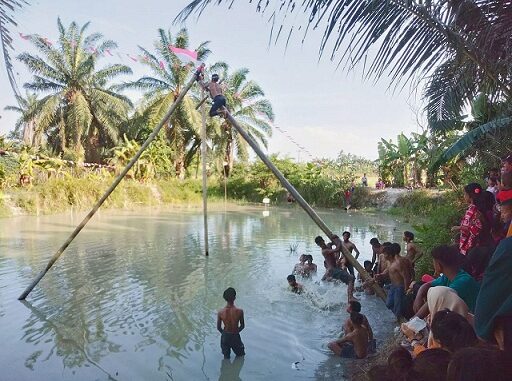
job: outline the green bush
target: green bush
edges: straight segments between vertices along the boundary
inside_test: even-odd
[[[452,243],[453,235],[451,232],[451,227],[459,224],[466,206],[463,201],[460,193],[456,192],[447,192],[435,194],[422,190],[407,193],[398,198],[392,213],[406,217],[413,225],[417,233],[416,240],[424,255],[416,264],[416,273],[418,277],[426,273],[433,274],[433,266],[432,259],[430,254],[433,248],[440,245]]]

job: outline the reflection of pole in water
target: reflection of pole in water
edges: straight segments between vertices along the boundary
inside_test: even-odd
[[[47,318],[45,314],[25,300],[21,300],[21,303],[30,310],[33,315],[41,321],[47,323],[50,328],[55,332],[56,336],[65,337],[61,334],[57,325]],[[91,359],[84,348],[78,344],[75,340],[71,339],[66,340],[75,347],[79,352],[83,354],[86,360],[91,364],[109,377],[109,380],[118,380],[114,377],[97,363]]]
[[[206,120],[205,107],[204,102],[201,107],[202,122],[201,135],[201,149],[202,171],[202,185],[203,205],[204,227],[204,240],[205,256],[209,256],[208,237],[208,233],[207,210],[207,176],[206,159],[207,161],[206,152]],[[202,93],[204,99],[204,90],[203,88]]]

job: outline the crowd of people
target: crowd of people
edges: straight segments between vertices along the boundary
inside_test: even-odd
[[[512,154],[503,159],[501,170],[491,169],[486,179],[487,189],[476,183],[467,184],[464,188],[464,198],[467,203],[467,209],[459,225],[453,227],[454,241],[452,245],[445,245],[434,248],[430,254],[433,262],[434,274],[420,274],[414,277],[414,263],[421,254],[414,245],[414,236],[404,232],[404,240],[407,244],[407,256],[399,256],[399,248],[389,243],[380,244],[376,239],[372,243],[375,255],[384,256],[385,269],[377,268],[374,279],[385,287],[390,282],[387,307],[392,309],[398,319],[402,321],[401,328],[404,338],[401,347],[391,352],[386,364],[373,367],[369,373],[369,378],[374,381],[401,380],[440,380],[457,381],[512,380],[512,226]],[[413,281],[407,285],[408,280],[419,277],[421,281]]]
[[[493,380],[507,380],[512,378],[512,196],[512,154],[504,159],[501,171],[491,170],[486,181],[489,188],[483,189],[477,182],[464,186],[464,198],[468,205],[460,224],[452,228],[454,244],[435,247],[430,254],[433,262],[434,274],[416,274],[415,265],[423,254],[414,241],[414,234],[408,230],[403,233],[406,253],[402,256],[400,243],[381,242],[376,238],[371,238],[372,260],[364,262],[365,274],[358,290],[370,295],[374,294],[377,285],[387,291],[386,307],[394,313],[404,337],[401,347],[391,352],[386,364],[373,367],[368,374],[370,379],[376,381],[399,380],[417,380],[479,381],[489,377]],[[349,317],[343,326],[343,336],[326,345],[334,354],[349,358],[361,359],[376,351],[376,343],[369,321],[361,312],[361,303],[354,297],[355,283],[354,265],[360,253],[355,244],[350,241],[350,232],[344,232],[341,239],[334,234],[328,243],[320,236],[314,238],[324,260],[325,272],[321,280],[331,282],[341,282],[347,285],[347,310]],[[318,271],[311,255],[301,255],[291,274],[287,278],[291,291],[301,294],[305,287],[297,281],[297,276],[308,277]],[[228,340],[234,340],[233,348],[240,352],[239,336]],[[237,332],[243,328],[243,312],[242,323]]]

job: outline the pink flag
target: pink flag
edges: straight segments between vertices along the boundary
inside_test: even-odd
[[[106,52],[109,56],[113,56],[113,54],[112,54],[110,49],[105,49],[105,54]]]
[[[20,32],[19,34],[22,39],[27,40],[29,39],[29,35],[24,35],[24,34]]]
[[[129,54],[126,54],[132,61],[137,62],[138,62],[137,58],[134,57]]]
[[[181,61],[185,64],[189,63],[191,62],[195,64],[197,62],[198,56],[198,52],[180,48],[179,48],[169,45],[169,50],[175,54],[178,58]]]
[[[51,47],[52,45],[52,43],[47,39],[49,38],[43,38],[43,40],[45,43],[46,44]]]
[[[165,69],[164,63],[165,62],[161,61],[159,63],[160,68],[163,70]]]

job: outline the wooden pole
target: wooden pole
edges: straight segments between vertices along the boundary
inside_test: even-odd
[[[202,185],[203,205],[204,227],[204,240],[205,256],[209,256],[208,235],[207,206],[207,166],[206,168],[207,160],[207,155],[206,132],[206,111],[204,102],[201,107],[202,120],[201,137],[201,149],[202,171]],[[204,90],[202,90],[202,95],[204,95]]]
[[[284,176],[274,164],[268,159],[254,139],[239,125],[229,112],[226,112],[226,118],[237,131],[252,148],[258,156],[280,181],[284,188],[290,192],[297,202],[317,225],[332,241],[334,235],[324,222]],[[357,269],[364,281],[370,281],[372,279],[365,270],[351,254],[346,247],[342,243],[341,248],[343,254],[353,267]],[[380,298],[386,301],[386,293],[378,284],[373,283],[372,287]]]
[[[46,266],[36,277],[33,281],[19,297],[18,300],[24,300],[49,270],[74,239],[80,232],[94,215],[101,206],[114,190],[137,161],[145,150],[156,137],[161,129],[165,124],[196,80],[196,76],[194,75],[185,86],[180,93],[160,123],[155,127],[153,131],[143,144],[139,150],[126,166],[91,210],[63,244],[52,257]]]

